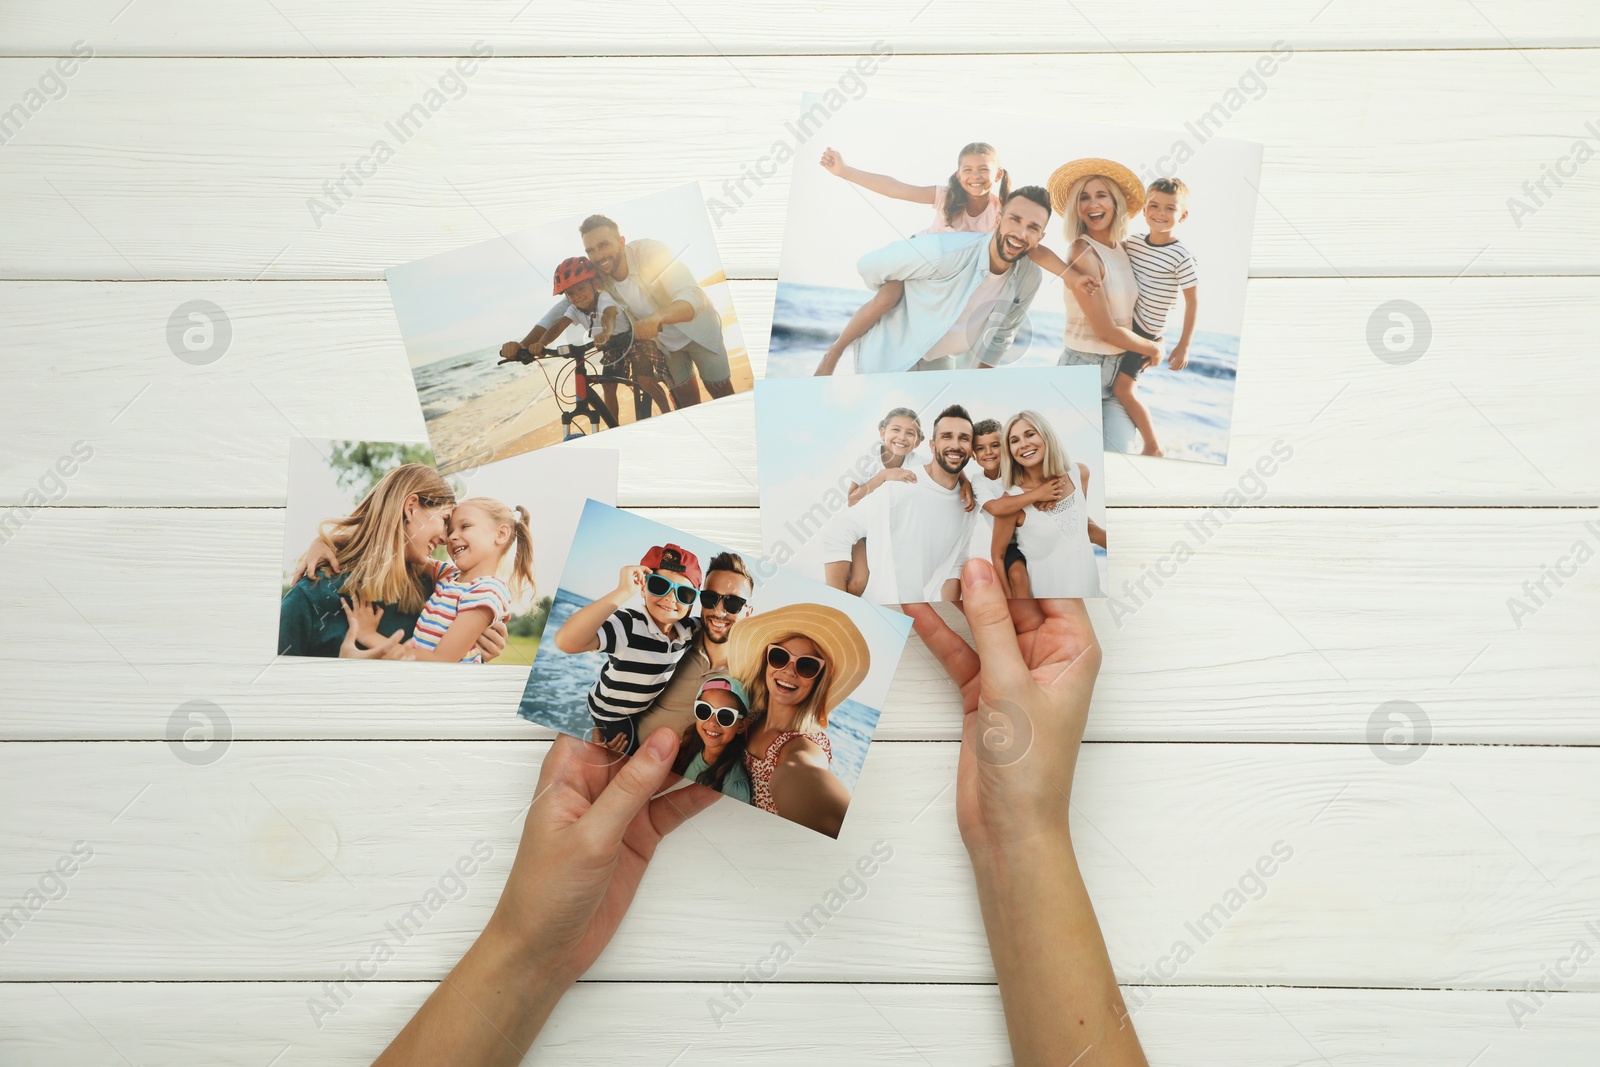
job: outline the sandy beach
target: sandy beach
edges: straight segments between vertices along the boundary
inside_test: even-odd
[[[536,368],[507,365],[508,382],[488,394],[427,422],[427,430],[441,473],[449,473],[559,443],[563,438],[562,407],[551,393],[544,375]],[[744,392],[753,388],[753,376],[745,349],[741,347],[729,351],[734,392]],[[620,424],[628,424],[635,420],[630,388],[619,385]],[[562,381],[563,393],[571,389],[570,378]],[[556,365],[550,365],[550,379],[556,380]],[[701,385],[702,402],[711,399]]]

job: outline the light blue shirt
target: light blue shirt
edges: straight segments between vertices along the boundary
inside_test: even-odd
[[[721,794],[748,804],[752,804],[752,787],[741,761],[729,769],[720,790]],[[685,769],[682,776],[687,782],[695,782],[700,774],[709,769],[702,752],[697,754]]]
[[[904,298],[881,318],[857,344],[856,366],[863,373],[899,372],[914,368],[926,353],[958,322],[988,269],[989,243],[993,234],[956,232],[924,235],[893,243],[864,255],[857,267],[868,289],[876,290],[891,279],[905,282]],[[955,369],[998,365],[1013,342],[1041,281],[1041,271],[1026,257],[1011,265],[983,331],[970,351],[951,360]]]

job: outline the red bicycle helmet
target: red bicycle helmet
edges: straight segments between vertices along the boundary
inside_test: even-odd
[[[587,257],[572,257],[563,261],[556,270],[554,278],[554,295],[560,295],[573,286],[583,281],[594,281],[598,276],[596,269]]]

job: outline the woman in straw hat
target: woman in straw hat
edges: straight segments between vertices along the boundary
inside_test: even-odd
[[[862,633],[843,611],[823,605],[801,602],[748,617],[732,629],[728,661],[749,695],[750,725],[745,759],[756,806],[836,838],[851,796],[831,771],[832,747],[824,731],[830,713],[858,687],[870,669],[870,653]]]
[[[1071,243],[1066,255],[1069,264],[1102,284],[1089,296],[1069,285],[1065,300],[1067,323],[1060,365],[1100,366],[1103,401],[1112,397],[1112,388],[1122,355],[1132,353],[1158,360],[1162,354],[1158,343],[1133,331],[1133,309],[1139,291],[1124,245],[1131,215],[1144,205],[1144,188],[1131,170],[1109,159],[1084,158],[1061,165],[1047,182],[1054,210],[1062,217],[1066,239]],[[1112,398],[1104,428],[1108,446],[1129,450],[1122,442],[1130,430],[1138,438],[1130,418]]]

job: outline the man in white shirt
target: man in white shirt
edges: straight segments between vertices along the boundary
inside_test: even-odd
[[[652,340],[666,356],[672,380],[668,383],[679,409],[700,402],[695,371],[713,399],[733,393],[730,367],[720,314],[697,283],[691,271],[664,242],[648,239],[629,242],[621,235],[617,223],[604,215],[592,215],[579,224],[586,253],[600,274],[600,287],[630,312],[636,339]]]
[[[1003,206],[993,234],[936,233],[896,242],[862,256],[857,267],[867,288],[875,291],[890,280],[905,282],[901,301],[882,316],[856,343],[856,368],[861,373],[994,367],[1004,363],[1040,284],[1042,271],[1027,257],[1041,242],[1051,215],[1049,193],[1039,186],[1026,186],[1012,191]]]
[[[844,525],[836,544],[849,545],[862,538],[866,543],[868,578],[862,597],[875,603],[896,604],[958,599],[960,566],[969,556],[975,516],[963,507],[958,478],[973,453],[973,423],[965,408],[958,404],[946,408],[935,421],[929,443],[934,460],[908,468],[916,480],[887,482],[837,518]],[[826,581],[834,588],[844,589],[850,566],[849,551],[830,551],[824,560]]]

